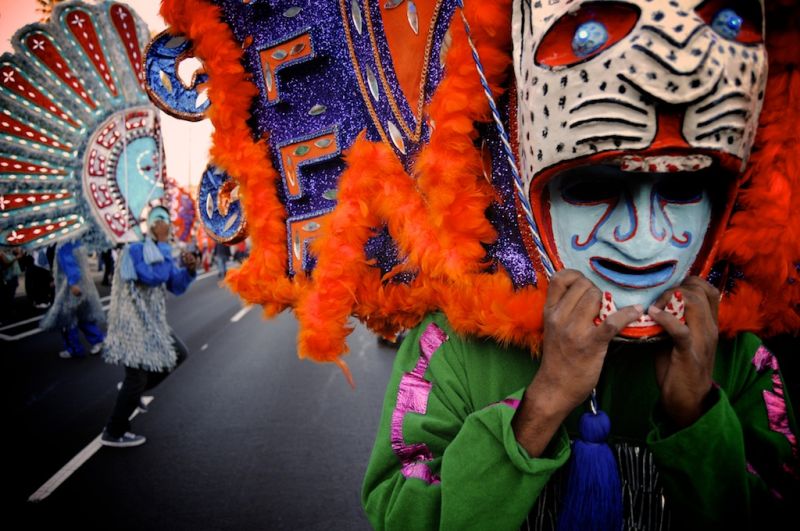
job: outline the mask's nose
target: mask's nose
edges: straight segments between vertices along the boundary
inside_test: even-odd
[[[633,183],[627,188],[598,237],[617,250],[624,256],[631,260],[633,265],[645,265],[651,262],[654,257],[658,255],[669,242],[672,228],[668,221],[653,204],[654,198],[654,185],[650,183]]]

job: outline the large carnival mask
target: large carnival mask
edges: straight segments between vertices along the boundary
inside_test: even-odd
[[[551,180],[548,188],[553,237],[562,263],[580,271],[604,291],[613,293],[617,308],[638,303],[646,306],[655,301],[665,288],[678,282],[686,276],[702,245],[710,220],[712,209],[707,187],[711,180],[702,174],[690,180],[675,174],[624,173],[612,167],[598,166],[587,170],[577,169],[565,172]]]
[[[686,275],[707,273],[713,255],[713,242],[728,218],[734,192],[754,142],[767,74],[766,52],[763,43],[763,0],[635,0],[623,1],[515,0],[513,18],[514,58],[517,87],[520,165],[530,199],[549,253],[561,267],[578,269],[612,297],[617,307],[638,303],[647,306],[665,289],[678,284]]]

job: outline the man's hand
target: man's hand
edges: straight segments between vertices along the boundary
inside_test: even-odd
[[[610,341],[626,326],[640,317],[644,309],[637,305],[623,308],[611,315],[599,325],[595,325],[594,319],[598,314],[603,294],[580,272],[573,270],[562,270],[551,278],[544,310],[544,330],[540,368],[528,388],[513,423],[515,434],[518,440],[532,456],[540,455],[563,420],[573,409],[586,400],[598,381]]]
[[[194,273],[196,269],[197,265],[196,258],[194,254],[188,252],[184,252],[182,255],[182,260],[183,264],[190,272]]]
[[[719,291],[701,278],[694,276],[686,279],[678,288],[685,302],[685,325],[663,309],[671,297],[674,290],[664,293],[656,303],[649,308],[648,313],[656,323],[662,326],[672,340],[672,347],[658,354],[656,360],[656,373],[661,392],[661,399],[664,410],[678,428],[684,428],[695,422],[704,412],[704,401],[712,387],[712,376],[718,337],[718,323]]]
[[[77,285],[74,285],[70,286],[70,291],[75,297],[79,297],[82,295],[82,291],[79,285],[75,284]]]

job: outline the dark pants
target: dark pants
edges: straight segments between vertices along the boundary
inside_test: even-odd
[[[171,372],[166,371],[160,372],[150,371],[138,368],[125,367],[125,377],[120,388],[115,405],[110,418],[106,426],[106,431],[111,437],[118,438],[131,429],[130,417],[139,404],[143,393],[155,387],[165,379]],[[173,334],[173,344],[177,354],[177,363],[176,368],[188,357],[188,350],[181,340]]]
[[[111,250],[105,250],[101,255],[101,260],[104,269],[104,273],[102,281],[102,285],[109,286],[112,278],[113,278],[114,268],[115,264],[114,263],[112,252]]]
[[[26,268],[25,273],[25,290],[32,304],[53,303],[54,291],[52,285],[52,276],[49,271],[30,263]]]
[[[14,308],[15,296],[18,285],[18,281],[16,277],[12,278],[14,279],[7,282],[2,282],[0,279],[0,320],[4,321],[11,320],[14,316]]]

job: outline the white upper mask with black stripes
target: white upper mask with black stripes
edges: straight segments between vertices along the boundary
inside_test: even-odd
[[[545,168],[606,151],[647,153],[657,135],[661,108],[681,116],[680,133],[691,149],[728,154],[740,159],[743,168],[753,144],[766,81],[767,65],[763,34],[763,0],[637,0],[615,1],[549,0],[514,0],[513,25],[513,57],[517,81],[520,166],[527,187]],[[749,38],[739,34],[743,23],[751,26]]]

